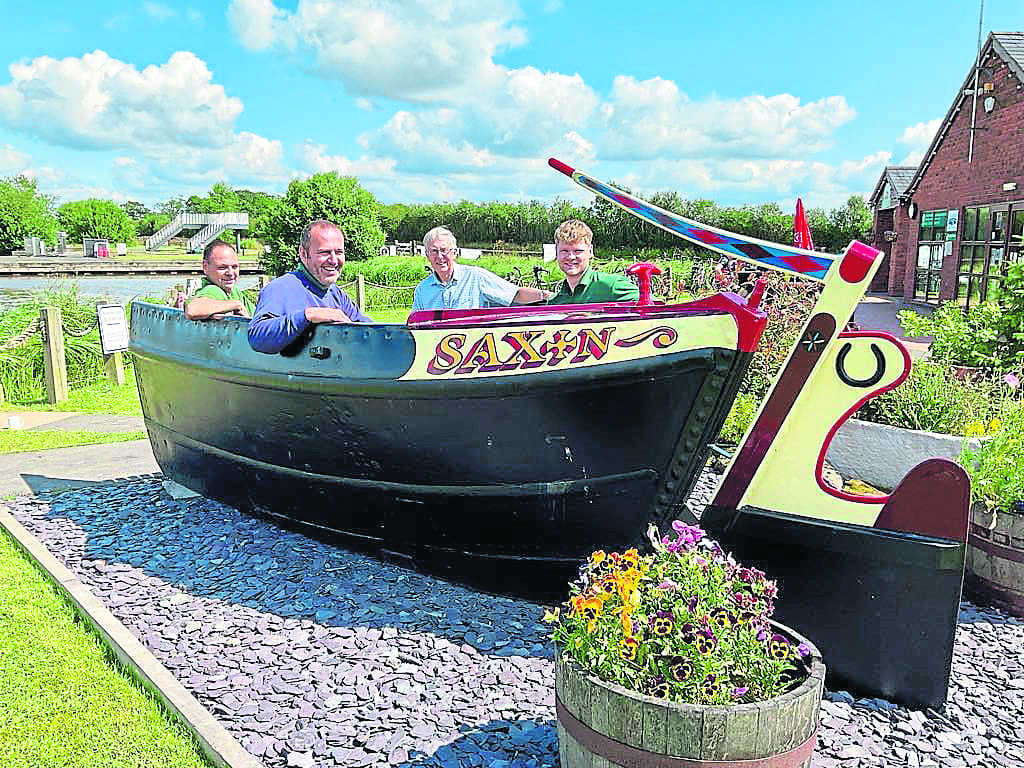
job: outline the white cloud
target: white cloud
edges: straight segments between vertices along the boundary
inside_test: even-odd
[[[295,147],[295,154],[300,168],[310,173],[329,172],[333,171],[346,176],[355,176],[359,178],[387,178],[393,174],[395,164],[393,160],[388,158],[374,158],[365,156],[353,162],[343,155],[329,155],[325,145],[306,140]]]
[[[642,81],[622,75],[615,78],[610,98],[601,110],[607,132],[601,149],[604,157],[620,159],[649,159],[657,157],[701,157],[709,154],[736,157],[802,157],[831,147],[835,130],[855,117],[856,113],[842,96],[833,96],[805,104],[790,94],[764,95],[756,94],[732,100],[714,98],[700,102],[691,101],[674,82],[657,77]]]
[[[165,21],[174,17],[177,15],[177,11],[174,9],[160,3],[148,1],[143,4],[143,11],[150,17],[158,21]]]
[[[31,156],[14,148],[9,144],[0,145],[0,176],[13,176],[25,173],[31,166]]]
[[[905,146],[923,149],[927,147],[934,137],[942,121],[941,118],[936,118],[930,121],[922,122],[906,127],[899,141]]]
[[[320,76],[342,82],[350,94],[375,98],[389,98],[417,102],[452,97],[460,91],[468,93],[494,69],[493,56],[500,49],[523,44],[526,34],[512,23],[520,12],[512,0],[407,0],[400,4],[385,4],[372,0],[299,0],[294,13],[280,8],[271,0],[231,0],[228,9],[229,23],[239,41],[250,50],[273,50],[289,55]]]
[[[139,72],[134,65],[114,59],[100,49],[79,58],[54,59],[46,56],[10,65],[11,83],[0,87],[0,120],[29,135],[68,147],[95,149],[172,146],[215,147],[231,144],[233,122],[242,110],[241,100],[227,96],[222,86],[212,83],[212,74],[204,62],[189,51],[174,52],[165,64],[148,66]]]
[[[906,127],[898,143],[907,148],[907,155],[901,160],[900,165],[918,165],[923,158],[924,154],[934,137],[942,121],[940,117],[926,122],[922,122]]]

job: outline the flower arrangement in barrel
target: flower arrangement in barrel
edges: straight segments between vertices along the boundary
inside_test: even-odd
[[[758,570],[741,566],[698,527],[676,521],[672,525],[674,536],[661,536],[653,525],[648,532],[654,553],[642,555],[634,548],[623,553],[596,551],[580,568],[580,579],[571,585],[569,601],[544,616],[553,625],[552,638],[563,652],[592,674],[629,689],[661,699],[700,704],[722,704],[758,701],[774,697],[805,678],[812,651],[805,643],[795,647],[769,623],[777,593],[776,584]]]

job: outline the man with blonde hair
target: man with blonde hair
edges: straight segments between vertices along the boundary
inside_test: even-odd
[[[550,291],[531,287],[519,287],[481,267],[459,264],[456,239],[450,230],[439,226],[430,230],[423,238],[424,251],[432,272],[415,289],[412,311],[431,309],[467,309],[543,302],[553,295]]]
[[[578,220],[566,220],[554,231],[557,264],[567,277],[560,284],[558,289],[548,304],[584,304],[610,302],[635,301],[639,299],[639,289],[628,276],[601,272],[590,268],[590,262],[593,255],[593,233],[586,224]]]

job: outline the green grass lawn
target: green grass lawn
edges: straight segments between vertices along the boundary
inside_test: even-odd
[[[208,768],[190,736],[180,725],[168,719],[157,702],[122,671],[110,664],[101,642],[78,622],[69,606],[5,535],[0,534],[0,723],[0,765],[11,768]]]
[[[91,413],[103,413],[129,415],[141,415],[141,406],[139,402],[137,386],[130,368],[126,373],[126,384],[118,387],[105,380],[99,381],[84,387],[70,391],[68,400],[54,405],[43,402],[22,405],[4,404],[1,409],[11,411],[28,410]]]
[[[82,445],[98,444],[146,439],[146,431],[113,432],[101,432],[70,430],[6,430],[0,430],[0,454],[45,450]]]

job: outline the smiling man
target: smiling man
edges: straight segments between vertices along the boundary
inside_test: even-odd
[[[345,247],[343,234],[335,224],[326,220],[315,220],[303,229],[298,250],[300,267],[272,281],[262,290],[248,329],[249,342],[254,350],[270,354],[280,352],[294,342],[314,325],[322,323],[372,323],[372,319],[361,313],[349,298],[336,284],[345,262]]]
[[[593,255],[593,233],[586,224],[578,220],[566,220],[555,230],[556,260],[566,277],[559,286],[558,290],[547,303],[552,304],[582,304],[627,301],[636,301],[639,297],[639,289],[628,276],[601,272],[590,268],[590,262]]]
[[[443,227],[435,227],[424,236],[423,243],[427,260],[432,272],[415,289],[412,311],[428,309],[470,309],[488,306],[504,306],[542,302],[554,294],[539,288],[517,286],[480,267],[457,263],[458,252],[456,240],[451,231]]]
[[[239,263],[237,254],[231,245],[218,239],[207,245],[203,252],[202,268],[205,276],[199,289],[186,303],[184,309],[187,318],[195,320],[202,320],[231,314],[249,318],[253,311],[253,305],[236,286],[239,273]]]

